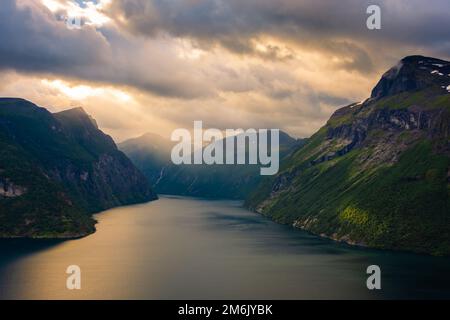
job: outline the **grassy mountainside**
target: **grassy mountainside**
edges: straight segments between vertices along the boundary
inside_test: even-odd
[[[314,134],[306,145],[286,159],[278,175],[262,182],[258,189],[247,198],[247,206],[282,223],[287,223],[323,236],[350,243],[379,248],[387,248],[442,255],[450,255],[450,86],[450,62],[418,56],[412,56],[404,59],[384,75],[365,102],[350,105],[336,111],[324,127]]]
[[[54,114],[23,99],[0,98],[0,237],[39,237],[52,238],[77,237],[92,233],[95,229],[91,213],[119,205],[141,202],[156,198],[145,178],[122,152],[118,151],[112,139],[99,130],[94,120],[81,109],[74,109]]]

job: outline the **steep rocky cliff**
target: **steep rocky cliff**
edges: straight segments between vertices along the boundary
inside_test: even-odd
[[[53,114],[25,100],[8,98],[0,98],[0,237],[35,237],[58,238],[83,236],[95,230],[91,213],[116,206],[141,202],[157,199],[146,179],[123,153],[118,150],[113,140],[98,129],[95,121],[80,108]]]
[[[246,201],[247,206],[280,222],[287,223],[323,236],[350,243],[380,248],[389,248],[436,254],[450,254],[450,67],[450,62],[419,56],[411,56],[403,59],[394,67],[385,73],[366,101],[347,106],[336,111],[324,127],[317,132],[304,147],[286,160],[280,173],[275,177],[264,181],[261,185]]]
[[[171,149],[176,144],[168,139],[152,133],[143,134],[145,135],[130,139],[118,144],[118,148],[126,154],[147,178],[158,193],[161,191],[158,189],[158,185],[162,178],[166,178],[167,169],[171,164]]]

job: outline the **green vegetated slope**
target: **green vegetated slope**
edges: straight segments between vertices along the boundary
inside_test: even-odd
[[[84,236],[95,231],[94,222],[91,213],[119,205],[141,202],[156,198],[145,178],[122,152],[118,151],[112,139],[99,130],[94,120],[81,109],[74,109],[54,114],[23,99],[7,98],[0,98],[0,237],[30,237],[59,238]]]
[[[371,97],[362,103],[349,105],[335,112],[326,125],[313,135],[307,144],[288,158],[277,176],[264,180],[245,202],[247,206],[282,223],[287,223],[323,236],[350,243],[373,247],[403,250],[440,255],[450,255],[450,208],[449,204],[450,184],[450,111],[450,62],[418,56],[412,56],[406,58],[384,75],[373,91]]]

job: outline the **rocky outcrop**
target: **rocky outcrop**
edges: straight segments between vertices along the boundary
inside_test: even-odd
[[[442,109],[428,110],[419,106],[414,105],[404,109],[390,109],[389,106],[367,112],[374,100],[369,100],[360,106],[358,111],[354,111],[352,122],[336,126],[328,126],[326,138],[331,141],[335,140],[348,141],[341,148],[337,150],[324,155],[319,158],[312,161],[312,164],[318,164],[344,155],[352,150],[353,148],[360,147],[366,143],[374,143],[373,138],[368,142],[366,140],[370,132],[381,131],[385,133],[391,133],[391,136],[407,131],[414,133],[415,139],[419,135],[427,136],[431,138],[436,137],[450,137],[450,128],[447,115],[449,111]],[[341,112],[337,111],[334,116],[342,116]]]
[[[4,179],[0,177],[0,196],[11,198],[17,197],[21,196],[26,193],[27,189],[27,188],[17,185],[13,183],[8,179]]]
[[[378,100],[384,97],[395,95],[399,93],[412,92],[430,88],[431,87],[436,86],[441,87],[450,85],[446,75],[450,74],[450,62],[438,59],[420,56],[410,56],[403,59],[395,66],[386,72],[372,91],[371,98]]]

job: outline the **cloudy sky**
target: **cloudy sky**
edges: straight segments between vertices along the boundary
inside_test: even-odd
[[[100,127],[119,141],[148,132],[169,136],[174,128],[192,128],[193,120],[203,120],[205,127],[226,128],[280,128],[297,137],[307,137],[324,124],[333,111],[340,106],[367,98],[382,73],[404,56],[418,54],[450,59],[450,2],[446,0],[370,0],[90,0],[2,0],[0,6],[0,96],[23,97],[54,111],[80,106],[97,119]],[[378,4],[382,11],[382,30],[368,30],[366,26],[366,9],[371,4]],[[80,17],[81,28],[67,27],[67,17]]]

